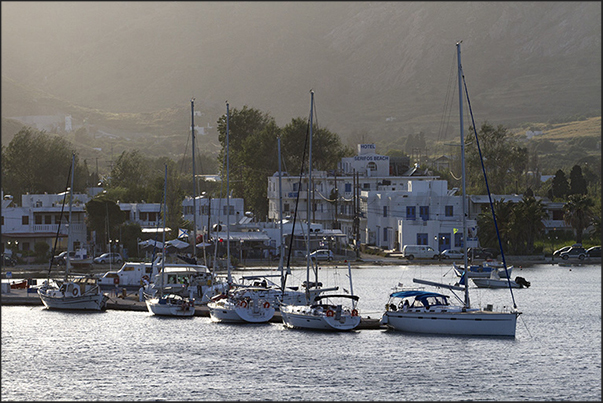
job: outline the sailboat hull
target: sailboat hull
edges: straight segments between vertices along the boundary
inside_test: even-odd
[[[300,306],[288,305],[286,306],[281,306],[281,315],[283,324],[288,328],[333,331],[347,331],[354,330],[360,323],[361,318],[358,316],[354,316],[347,314],[327,316],[326,312],[319,312],[314,308],[307,306]]]
[[[49,295],[39,290],[39,294],[42,302],[47,309],[60,310],[71,310],[94,311],[98,311],[105,310],[108,297],[103,294],[87,295],[74,297],[56,296]]]
[[[150,298],[145,301],[148,311],[154,315],[160,316],[183,317],[190,317],[194,316],[195,312],[195,308],[193,303],[182,304],[178,304],[169,302],[166,298]]]
[[[447,335],[478,336],[492,336],[515,337],[516,322],[519,312],[494,312],[479,310],[461,312],[431,312],[425,311],[411,312],[389,311],[384,314],[382,321],[388,328],[404,332]]]

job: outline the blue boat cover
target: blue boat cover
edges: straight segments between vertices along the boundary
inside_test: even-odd
[[[442,297],[447,299],[448,297],[445,295],[437,293],[425,291],[417,290],[412,290],[408,291],[401,291],[395,292],[390,295],[391,298],[397,298],[416,297],[419,299],[430,297]]]

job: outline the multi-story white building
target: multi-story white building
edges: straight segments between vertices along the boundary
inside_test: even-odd
[[[408,180],[404,183],[398,183],[395,190],[379,189],[372,191],[362,191],[361,196],[361,208],[365,213],[366,218],[361,219],[361,226],[364,232],[362,239],[368,244],[374,245],[387,250],[401,250],[405,244],[420,245],[428,245],[439,251],[463,245],[462,239],[463,231],[462,196],[455,195],[455,190],[448,191],[446,180]],[[477,246],[476,235],[476,220],[467,219],[468,241],[467,246]]]
[[[74,194],[71,209],[71,222],[69,222],[69,194],[62,193],[58,194],[26,194],[21,196],[21,205],[17,206],[10,195],[5,196],[2,191],[2,214],[1,218],[2,236],[2,245],[3,251],[20,254],[24,251],[33,251],[36,242],[46,242],[52,251],[57,238],[57,250],[67,249],[68,231],[71,230],[71,250],[75,250],[81,247],[87,249],[87,228],[85,222],[85,204],[92,198],[87,194]]]
[[[225,198],[214,198],[203,196],[198,196],[195,200],[197,210],[196,218],[197,234],[207,233],[208,228],[213,232],[215,226],[219,224],[223,227],[228,223],[232,224],[245,223],[251,221],[245,214],[244,207],[244,200],[241,198],[230,198],[230,202]],[[193,214],[193,198],[187,195],[182,203],[183,218],[194,224],[195,218]]]
[[[310,196],[311,203],[310,221],[321,225],[326,229],[340,229],[347,237],[344,242],[353,242],[356,238],[361,243],[368,243],[367,235],[377,229],[367,230],[366,203],[363,208],[362,194],[368,192],[406,190],[409,180],[420,181],[430,181],[438,178],[427,174],[421,175],[417,166],[409,168],[407,160],[375,154],[375,144],[360,144],[358,148],[358,156],[343,158],[339,165],[339,169],[333,172],[319,171],[312,171],[313,191]],[[297,203],[297,221],[308,222],[308,177],[293,176],[281,173],[283,217],[293,217]],[[279,217],[279,172],[268,178],[268,192],[269,206],[268,219],[277,221]],[[354,217],[359,217],[358,231],[356,231]],[[398,176],[390,175],[399,172]]]

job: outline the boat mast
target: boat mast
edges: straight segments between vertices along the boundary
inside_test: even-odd
[[[312,180],[312,135],[313,113],[313,104],[314,94],[313,90],[310,91],[311,97],[311,105],[309,123],[309,152],[308,175],[307,205],[307,252],[307,271],[306,294],[306,301],[309,305],[310,302],[309,297],[310,293],[309,289],[310,285],[310,247],[311,235],[310,237],[311,225],[310,215],[311,209],[311,200],[310,196]],[[316,275],[317,278],[317,272]]]
[[[70,258],[70,252],[72,249],[72,208],[74,180],[75,160],[75,153],[72,153],[72,160],[70,193],[69,206],[68,240],[66,260],[65,281],[67,281],[68,273],[71,267]]]
[[[282,204],[282,186],[281,155],[281,140],[280,135],[277,140],[278,148],[278,159],[279,181],[279,211],[280,233],[279,258],[279,266],[281,277],[281,285],[283,296],[285,291],[285,281],[283,265],[283,227]]]
[[[195,139],[194,116],[194,104],[195,98],[191,98],[191,125],[192,147],[192,169],[193,191],[193,243],[192,247],[193,251],[193,257],[196,262],[197,253],[196,255],[197,223],[197,216],[196,199],[197,191],[196,187],[195,166]]]
[[[160,287],[161,291],[160,296],[163,297],[164,274],[166,254],[165,237],[166,223],[167,203],[166,205],[167,183],[167,164],[165,164],[164,187],[163,213],[163,221],[162,242],[163,246],[162,247],[161,272],[160,283]]]
[[[468,288],[469,280],[467,274],[468,268],[467,245],[467,230],[466,217],[467,213],[466,184],[465,159],[464,127],[463,124],[463,105],[462,76],[461,53],[460,45],[463,41],[459,41],[456,45],[457,49],[458,69],[459,102],[460,126],[461,153],[462,183],[462,211],[463,219],[462,217],[463,229],[463,246],[465,271],[465,307],[466,309],[470,308],[470,304]]]
[[[226,262],[228,269],[228,283],[230,284],[232,281],[231,277],[230,264],[230,201],[229,178],[229,105],[227,100],[226,103],[227,110],[226,121],[226,159],[227,181],[227,193],[226,191],[227,199],[227,237],[227,262]]]

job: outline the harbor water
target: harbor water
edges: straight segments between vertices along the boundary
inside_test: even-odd
[[[40,306],[2,306],[2,401],[44,401],[67,400],[102,401],[253,401],[261,400],[328,401],[422,401],[445,400],[532,401],[554,400],[601,401],[601,268],[598,263],[573,266],[550,264],[513,269],[512,278],[520,276],[532,283],[529,289],[513,289],[514,302],[523,313],[518,319],[516,338],[425,336],[380,329],[366,329],[343,333],[333,333],[285,329],[281,323],[255,324],[232,324],[212,323],[208,317],[160,318],[145,312],[109,310],[97,313],[80,313],[49,311]],[[359,266],[352,268],[353,291],[358,297],[361,317],[380,318],[393,287],[400,283],[407,287],[413,286],[413,278],[449,283],[458,281],[449,265]],[[509,289],[479,289],[471,286],[472,306],[492,304],[497,308],[513,306]],[[320,269],[320,280],[324,287],[336,285],[350,291],[347,265]],[[306,280],[305,269],[294,269],[288,285],[297,285]],[[267,273],[259,268],[243,274]]]

